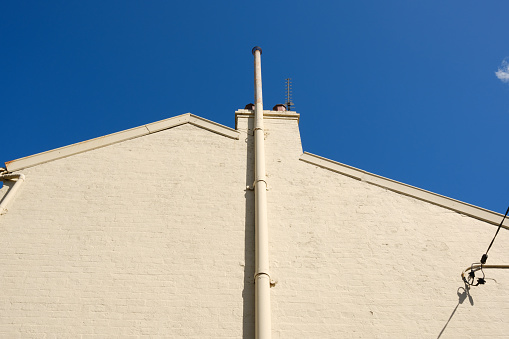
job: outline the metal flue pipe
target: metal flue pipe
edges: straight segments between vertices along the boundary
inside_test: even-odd
[[[262,85],[261,74],[261,55],[262,51],[260,47],[256,46],[252,51],[254,58],[255,100],[254,133],[255,151],[255,339],[271,339],[271,333],[270,283],[269,266],[269,260],[267,212],[267,202],[266,197],[267,187],[265,167],[265,157],[263,111]]]

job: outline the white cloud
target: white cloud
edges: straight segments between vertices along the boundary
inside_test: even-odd
[[[499,80],[500,79],[503,82],[508,83],[509,81],[509,65],[508,58],[507,58],[503,60],[501,65],[495,73],[495,74]]]

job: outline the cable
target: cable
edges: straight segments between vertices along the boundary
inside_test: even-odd
[[[503,223],[509,212],[509,206],[508,208],[493,238],[488,248],[485,253],[485,254],[482,255],[481,260],[481,264],[485,264],[488,258],[488,252],[493,244],[495,239],[497,236]]]
[[[483,268],[505,268],[505,269],[509,268],[509,265],[485,265],[488,258],[488,253],[503,224],[503,223],[509,212],[509,206],[494,236],[488,248],[481,258],[480,263],[474,263],[461,274],[464,283],[470,286],[476,286],[481,285],[486,283],[485,274]],[[483,275],[482,278],[478,278],[475,284],[475,271],[481,270]],[[465,273],[470,270],[468,277],[469,278],[465,277]]]

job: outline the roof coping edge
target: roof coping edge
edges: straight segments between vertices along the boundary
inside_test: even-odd
[[[234,139],[238,140],[240,137],[240,132],[236,130],[207,119],[191,114],[190,113],[189,119],[189,123],[198,127],[200,127],[215,133]]]
[[[19,170],[84,152],[150,134],[178,126],[188,123],[227,137],[235,139],[239,139],[239,132],[231,128],[208,120],[189,113],[184,114],[162,120],[148,124],[110,134],[54,149],[6,162],[5,167],[10,172]]]
[[[499,225],[503,217],[502,214],[460,201],[410,185],[387,178],[350,166],[310,153],[304,152],[300,160],[356,179],[362,181],[408,196],[440,206],[494,225]],[[509,229],[509,220],[506,219],[502,227]]]

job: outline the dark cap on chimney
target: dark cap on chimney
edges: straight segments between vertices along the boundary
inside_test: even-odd
[[[286,111],[286,106],[283,104],[278,104],[274,106],[272,110],[275,111]]]

